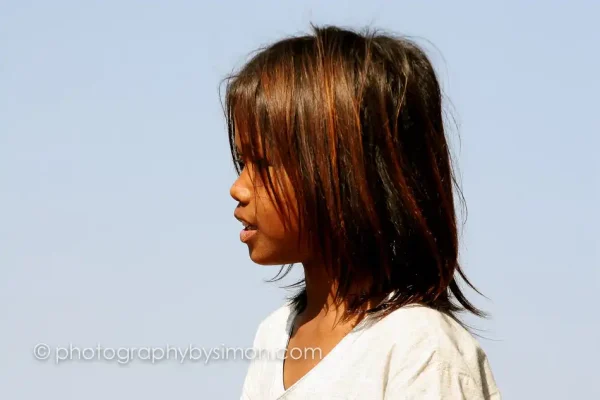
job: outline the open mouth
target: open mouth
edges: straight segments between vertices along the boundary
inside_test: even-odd
[[[244,226],[243,230],[240,233],[240,240],[245,243],[249,241],[252,237],[254,237],[257,232],[257,228],[255,226],[242,222]]]
[[[243,230],[246,231],[252,231],[258,229],[255,226],[248,224],[244,222],[242,222],[243,226],[244,226]]]

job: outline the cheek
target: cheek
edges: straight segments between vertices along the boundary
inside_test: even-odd
[[[278,265],[298,263],[302,261],[301,252],[298,246],[298,231],[289,225],[286,230],[283,219],[268,196],[257,198],[256,206],[257,206],[258,233],[255,240],[249,244],[250,258],[255,262],[262,265]]]
[[[307,258],[308,248],[299,242],[298,218],[296,206],[296,201],[290,180],[284,179],[284,187],[276,191],[274,196],[270,196],[267,188],[261,185],[255,187],[255,200],[257,223],[259,232],[254,242],[250,246],[250,256],[255,262],[265,265],[288,264],[303,262]],[[283,201],[283,210],[279,211],[274,200],[275,196]],[[288,214],[287,225],[284,223],[286,214]]]
[[[260,193],[257,195],[256,204],[257,209],[256,211],[259,228],[264,235],[274,240],[283,241],[293,235],[297,235],[297,230],[295,221],[292,221],[291,227],[289,223],[286,231],[286,229],[283,216],[281,215],[276,206],[266,193]]]
[[[255,189],[258,221],[273,239],[278,239],[283,240],[292,237],[297,238],[298,234],[298,220],[296,203],[293,188],[286,174],[281,171],[276,171],[276,174],[283,178],[282,186],[277,185],[276,180],[274,180],[274,192],[269,192],[269,188],[262,184]],[[281,200],[283,209],[279,210],[275,202],[276,198]]]

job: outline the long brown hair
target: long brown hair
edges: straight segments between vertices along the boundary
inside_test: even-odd
[[[325,259],[330,274],[338,284],[337,299],[347,302],[347,317],[364,310],[368,300],[393,293],[382,305],[367,312],[382,316],[404,305],[415,303],[424,304],[452,315],[465,309],[479,316],[485,315],[467,300],[456,281],[458,275],[474,290],[458,264],[458,238],[454,191],[456,186],[444,127],[441,92],[436,74],[427,56],[415,43],[403,38],[375,32],[360,33],[335,27],[313,27],[313,34],[281,40],[260,51],[236,73],[228,77],[225,104],[231,153],[234,160],[240,159],[233,139],[239,134],[244,156],[253,159],[271,194],[283,185],[281,175],[272,173],[263,161],[282,169],[294,188],[301,233]],[[274,201],[289,224],[289,199],[274,195]],[[305,288],[300,284],[300,290],[292,299],[297,309],[302,309],[306,300]],[[358,289],[359,296],[348,297]]]

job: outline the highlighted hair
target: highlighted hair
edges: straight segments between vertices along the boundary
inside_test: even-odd
[[[348,303],[348,316],[365,309],[368,299],[394,292],[381,306],[367,312],[383,315],[401,306],[414,303],[424,304],[451,314],[465,309],[479,316],[485,315],[468,301],[455,280],[458,275],[472,287],[458,264],[458,239],[454,192],[456,188],[443,121],[442,98],[436,74],[425,53],[413,43],[405,39],[374,33],[363,34],[334,27],[314,28],[313,34],[281,40],[260,51],[228,80],[225,103],[232,157],[238,159],[234,136],[239,136],[244,156],[256,160],[266,159],[286,176],[293,187],[300,232],[325,259],[329,274],[338,284],[337,298]],[[282,174],[274,173],[257,161],[257,167],[286,221],[290,221],[289,198],[281,198]],[[303,309],[306,293],[302,287],[292,300],[298,309]],[[351,292],[360,295],[348,298]]]

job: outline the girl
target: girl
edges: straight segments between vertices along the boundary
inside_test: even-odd
[[[362,34],[334,27],[315,28],[312,35],[284,39],[259,52],[236,74],[228,79],[225,103],[231,151],[239,176],[231,188],[231,195],[238,203],[234,216],[245,225],[240,235],[253,261],[263,265],[303,264],[304,278],[296,295],[260,323],[254,342],[257,357],[252,360],[244,383],[242,399],[501,399],[486,357],[479,344],[456,317],[461,310],[483,315],[464,295],[456,280],[457,275],[470,285],[458,263],[458,244],[451,163],[443,123],[440,88],[434,70],[422,50],[409,41],[377,33]]]

